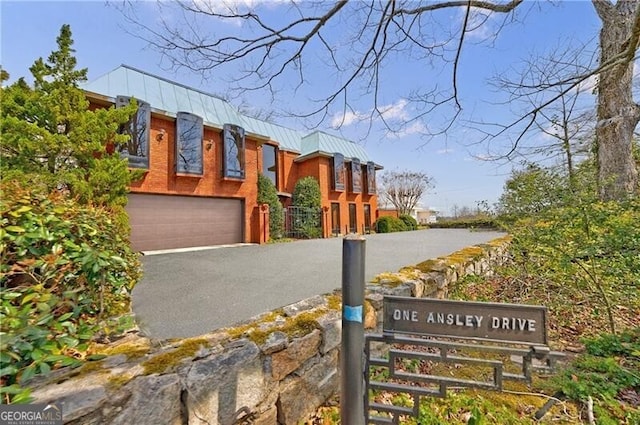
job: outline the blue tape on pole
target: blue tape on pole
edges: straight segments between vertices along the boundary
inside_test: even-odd
[[[363,305],[356,306],[352,306],[344,305],[343,308],[343,316],[346,321],[362,323],[363,319]]]

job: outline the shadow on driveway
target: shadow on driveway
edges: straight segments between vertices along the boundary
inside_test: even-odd
[[[141,329],[149,336],[157,339],[189,337],[203,334],[313,296],[330,292],[341,287],[341,270],[342,238],[306,240],[288,243],[231,247],[148,256],[143,257],[144,278],[133,290],[133,309]],[[459,229],[431,229],[408,232],[366,235],[366,251],[365,280],[369,281],[381,272],[394,272],[403,267],[448,254],[468,246],[479,244],[503,236],[500,232]]]

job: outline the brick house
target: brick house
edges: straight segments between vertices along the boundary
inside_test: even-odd
[[[301,177],[312,176],[319,181],[322,196],[323,236],[368,231],[377,214],[377,200],[375,186],[375,172],[383,167],[371,161],[362,147],[348,140],[318,131],[309,134],[246,116],[218,97],[121,64],[114,70],[82,86],[93,108],[125,105],[135,98],[139,110],[126,129],[132,138],[127,145],[118,147],[121,154],[129,159],[130,167],[145,170],[144,177],[132,185],[127,210],[130,216],[133,248],[141,251],[247,242],[261,243],[265,241],[266,213],[257,203],[257,179],[260,172],[273,181],[284,206],[289,206],[295,184]]]

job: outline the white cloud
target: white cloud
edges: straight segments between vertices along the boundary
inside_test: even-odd
[[[197,7],[217,13],[236,13],[240,11],[252,10],[259,5],[276,6],[286,2],[286,0],[191,0],[192,4]]]
[[[597,87],[598,83],[598,76],[596,75],[592,75],[582,82],[577,86],[577,90],[581,93],[593,92],[593,90]]]
[[[494,22],[500,18],[501,14],[497,14],[483,9],[473,8],[472,7],[467,25],[467,32],[465,38],[470,39],[480,40],[480,41],[495,37],[496,33],[498,30]],[[458,8],[459,13],[457,21],[461,29],[463,24],[466,13],[466,8]]]
[[[406,107],[409,102],[405,99],[399,99],[396,103],[389,105],[383,106],[379,108],[382,118],[386,120],[404,120],[408,118],[408,114],[406,111]]]
[[[455,152],[454,149],[449,148],[445,148],[445,149],[436,150],[438,151],[436,153],[441,155],[445,154],[449,154]]]
[[[205,13],[225,15],[233,16],[245,13],[249,11],[253,11],[256,7],[264,5],[270,8],[276,7],[288,1],[286,0],[191,0],[192,7]],[[245,21],[244,19],[235,17],[231,18],[224,18],[224,22],[240,27]]]
[[[336,128],[348,126],[359,121],[362,121],[367,116],[359,112],[348,111],[348,112],[336,114],[333,117],[331,121],[331,127]]]
[[[386,135],[390,138],[397,139],[406,137],[415,134],[424,134],[428,132],[426,125],[420,121],[415,121],[410,125],[402,128],[398,131],[388,131]]]
[[[378,107],[379,116],[386,121],[396,123],[399,121],[405,121],[409,119],[409,114],[406,109],[408,104],[407,99],[400,99],[396,102],[391,104]],[[366,112],[355,111],[351,110],[343,113],[339,113],[334,115],[331,120],[331,126],[334,128],[343,127],[366,120],[371,116],[377,116],[377,114],[371,114],[372,111]]]

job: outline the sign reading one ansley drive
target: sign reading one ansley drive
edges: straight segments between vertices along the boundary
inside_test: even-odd
[[[539,344],[546,344],[546,307],[514,304],[473,302],[386,296],[383,305],[383,332],[388,333],[404,333],[480,339]]]

